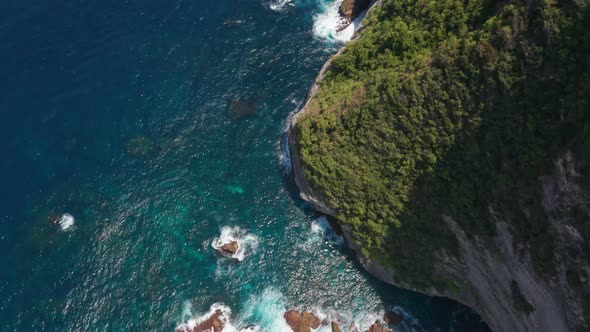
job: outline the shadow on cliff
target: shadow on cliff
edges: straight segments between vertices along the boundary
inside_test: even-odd
[[[462,100],[467,115],[463,118],[451,118],[459,129],[453,143],[443,155],[438,157],[434,171],[422,173],[415,181],[400,218],[402,225],[391,230],[387,241],[387,251],[395,254],[392,263],[397,271],[403,268],[403,280],[410,280],[420,289],[426,289],[434,283],[440,289],[447,290],[458,285],[451,280],[433,280],[431,275],[434,258],[431,253],[444,248],[451,254],[458,255],[456,239],[442,219],[442,215],[451,216],[467,234],[490,240],[496,233],[495,217],[507,221],[514,240],[524,244],[532,258],[534,270],[541,276],[553,275],[556,271],[554,258],[556,247],[556,239],[543,206],[542,177],[553,173],[555,161],[566,152],[572,153],[579,173],[581,185],[587,188],[590,163],[590,99],[590,10],[587,6],[582,13],[574,14],[577,8],[563,8],[568,17],[576,17],[570,29],[555,30],[550,24],[558,24],[543,18],[541,10],[531,10],[521,31],[512,31],[511,42],[496,40],[486,52],[466,55],[477,68],[484,68],[498,52],[506,52],[515,59],[508,70],[499,66],[473,74],[461,68],[450,68],[433,60],[432,69],[440,78],[440,85],[453,78],[444,76],[453,69],[465,74],[464,84],[470,94]],[[584,251],[561,256],[573,264],[577,260],[588,261],[589,255],[590,223],[589,206],[584,205],[561,211],[586,240]],[[582,217],[572,216],[573,211],[582,212]],[[482,100],[484,106],[476,106]]]

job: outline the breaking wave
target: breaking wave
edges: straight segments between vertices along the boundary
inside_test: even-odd
[[[287,311],[285,298],[283,296],[280,292],[273,288],[267,288],[258,296],[254,295],[250,296],[244,307],[244,311],[242,314],[242,322],[252,322],[261,327],[261,331],[292,331],[284,318],[284,313]]]
[[[349,23],[339,15],[339,8],[343,1],[344,0],[335,0],[323,6],[324,8],[323,12],[314,16],[314,21],[313,32],[316,37],[336,42],[346,42],[351,40],[356,30],[360,24],[366,13],[366,10],[361,13],[357,19],[340,31],[340,29]]]
[[[280,155],[280,160],[281,168],[283,172],[284,175],[290,175],[292,171],[292,164],[289,145],[289,138],[287,134],[286,133],[281,140]]]
[[[243,305],[243,309],[239,316],[232,316],[232,309],[222,303],[216,303],[211,306],[208,312],[201,314],[194,314],[190,302],[185,303],[182,314],[181,323],[176,328],[176,332],[189,332],[208,327],[207,323],[215,314],[217,319],[223,326],[222,332],[281,332],[292,331],[284,317],[285,313],[290,309],[311,311],[323,324],[314,332],[332,332],[331,323],[336,321],[343,331],[367,331],[374,322],[379,321],[383,322],[384,311],[374,312],[354,312],[347,310],[335,310],[331,308],[327,309],[315,307],[307,309],[289,306],[286,299],[280,291],[272,287],[268,287],[259,294],[250,296]],[[401,307],[397,306],[390,309],[403,317],[402,324],[395,326],[399,331],[418,331],[422,330],[418,321]]]
[[[207,324],[207,321],[211,319],[215,316],[223,326],[222,331],[225,332],[259,332],[260,328],[257,326],[250,326],[245,328],[239,329],[234,326],[231,321],[232,312],[230,308],[222,303],[216,303],[212,305],[207,313],[200,315],[194,315],[192,312],[192,307],[190,303],[186,303],[183,312],[183,320],[187,321],[177,326],[175,330],[177,332],[192,332],[198,327],[203,324]],[[205,325],[198,329],[199,331],[204,330]],[[209,328],[205,329],[209,331]]]
[[[295,110],[289,113],[283,131],[283,137],[281,138],[279,152],[280,164],[284,175],[290,175],[292,171],[292,162],[290,153],[289,140],[289,129],[294,116],[295,116],[304,109],[305,101],[305,100],[299,102]]]
[[[65,213],[55,222],[60,226],[61,230],[66,231],[72,229],[75,223],[75,219],[74,218],[71,214]]]
[[[322,216],[312,222],[311,229],[313,233],[318,235],[329,242],[336,246],[340,246],[344,244],[344,240],[342,236],[336,233],[336,232],[331,226],[329,222],[325,216]]]
[[[255,253],[258,247],[259,243],[258,237],[243,230],[239,227],[232,227],[224,226],[221,230],[220,236],[213,239],[211,245],[215,250],[222,251],[222,246],[236,242],[238,243],[238,250],[233,254],[227,256],[242,262],[247,257]]]

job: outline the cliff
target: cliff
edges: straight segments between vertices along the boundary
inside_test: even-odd
[[[448,0],[436,4],[442,8],[428,8],[427,4],[403,4],[384,1],[383,8],[372,7],[361,31],[323,67],[302,111],[291,119],[289,138],[294,177],[303,197],[319,211],[339,219],[347,241],[366,270],[386,282],[429,294],[452,298],[478,311],[494,331],[581,331],[590,330],[590,228],[588,184],[588,85],[589,15],[585,2],[561,4],[511,1],[505,2],[475,1],[469,9]],[[447,24],[443,32],[433,30]]]

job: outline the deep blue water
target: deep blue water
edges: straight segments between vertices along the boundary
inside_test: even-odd
[[[319,15],[332,3],[328,0],[281,0],[245,0],[3,0],[0,4],[0,129],[2,133],[0,178],[0,331],[171,331],[189,318],[206,312],[213,303],[222,302],[233,311],[234,326],[260,325],[264,331],[280,331],[285,309],[306,308],[365,328],[387,308],[399,305],[426,330],[470,330],[478,326],[478,318],[456,303],[417,294],[380,283],[362,271],[345,249],[326,240],[315,215],[297,196],[296,188],[280,167],[280,145],[287,117],[302,102],[321,65],[342,45],[313,33]],[[259,244],[241,264],[218,256],[210,246],[223,227],[241,227]],[[67,212],[75,217],[75,227],[65,232],[49,221]],[[233,106],[242,105],[250,114],[236,114]]]

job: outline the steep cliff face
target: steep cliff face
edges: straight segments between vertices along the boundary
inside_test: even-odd
[[[475,1],[469,10],[452,1],[437,2],[438,9],[426,4],[394,4],[384,0],[384,9],[371,9],[366,31],[358,33],[348,49],[343,49],[325,65],[310,92],[305,108],[291,120],[289,138],[294,175],[302,196],[319,211],[340,219],[347,241],[364,267],[375,276],[389,283],[433,295],[450,297],[477,310],[494,331],[590,331],[590,197],[588,193],[590,112],[589,103],[590,42],[587,34],[590,18],[585,2],[557,3]],[[449,24],[443,32],[432,29]],[[431,23],[422,31],[417,27]]]
[[[459,286],[453,290],[417,289],[407,283],[396,279],[394,270],[366,257],[353,238],[350,227],[342,225],[346,242],[357,254],[357,258],[367,271],[385,282],[435,296],[449,297],[469,306],[480,313],[494,331],[570,331],[576,326],[583,331],[587,322],[588,308],[584,308],[585,292],[581,289],[589,284],[590,267],[583,257],[585,239],[569,222],[558,217],[551,218],[551,224],[558,236],[557,265],[558,272],[551,280],[540,276],[533,268],[530,255],[513,237],[505,220],[495,214],[490,205],[498,235],[491,242],[468,236],[450,216],[441,216],[459,242],[459,257],[450,256],[442,252],[438,254],[435,272],[441,278],[456,281]],[[543,193],[540,198],[547,213],[554,214],[557,209],[583,205],[588,206],[588,194],[582,191],[574,181],[578,175],[570,152],[566,152],[555,164],[555,173],[542,178]],[[337,213],[314,193],[303,173],[299,156],[295,153],[292,158],[294,179],[301,191],[301,198],[311,203],[318,212],[337,217]],[[290,148],[296,152],[296,137],[294,130],[290,130]],[[573,267],[579,271],[580,280],[570,280]],[[296,116],[291,123],[292,129],[296,124]]]
[[[539,185],[541,192],[537,199],[542,202],[543,207],[548,216],[552,231],[555,235],[555,271],[549,276],[540,274],[534,268],[528,249],[512,235],[509,225],[504,216],[497,214],[492,206],[488,207],[496,228],[496,235],[491,242],[468,236],[450,216],[442,216],[459,242],[459,258],[441,257],[436,266],[437,272],[446,277],[461,281],[463,286],[454,292],[443,294],[471,306],[482,315],[493,329],[499,331],[559,331],[586,330],[588,326],[584,313],[584,302],[587,299],[581,285],[588,285],[589,266],[583,252],[584,240],[571,221],[561,217],[573,206],[589,206],[587,196],[575,182],[576,174],[575,162],[570,152],[566,151],[555,163],[554,172],[542,178]],[[582,276],[583,280],[567,281],[574,276]]]
[[[555,163],[554,173],[541,178],[542,195],[538,197],[547,213],[553,217],[549,219],[556,237],[556,271],[549,279],[535,271],[528,248],[514,238],[505,219],[494,212],[493,206],[489,206],[497,233],[491,242],[465,233],[453,218],[445,215],[441,216],[459,243],[459,256],[449,255],[443,250],[437,253],[437,259],[433,269],[437,278],[453,281],[454,287],[449,289],[425,288],[416,288],[409,283],[397,279],[395,270],[366,256],[355,241],[350,227],[345,224],[341,225],[348,246],[355,251],[360,264],[370,273],[385,282],[433,296],[449,297],[472,308],[479,313],[494,331],[585,331],[589,329],[588,286],[590,282],[590,267],[584,253],[584,247],[587,242],[570,220],[562,218],[565,211],[582,206],[586,209],[590,206],[589,195],[581,189],[575,181],[578,176],[572,156],[568,150]],[[300,190],[301,198],[311,203],[318,212],[338,218],[338,213],[314,192],[304,174],[299,155],[292,154],[293,176]],[[297,139],[294,128],[297,124],[297,115],[292,120],[289,134],[290,150],[297,151]],[[312,88],[311,97],[316,93]]]

